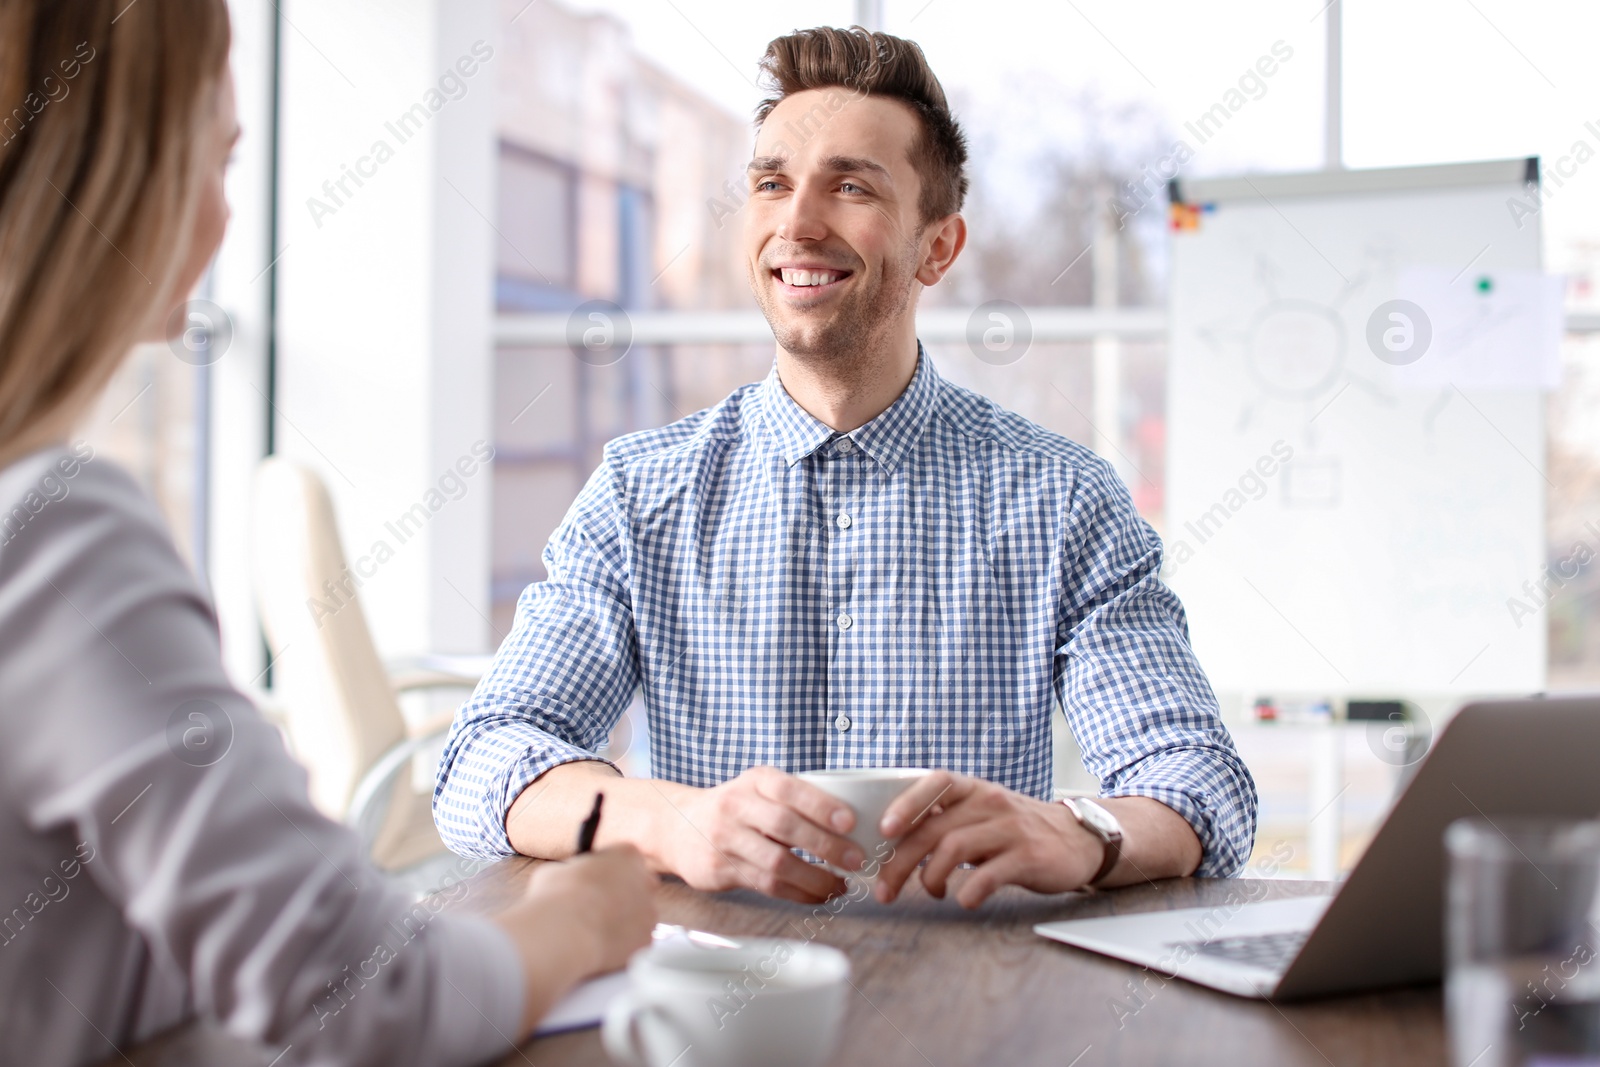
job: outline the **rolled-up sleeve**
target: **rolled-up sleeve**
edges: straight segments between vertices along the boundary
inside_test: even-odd
[[[1158,536],[1137,513],[1123,483],[1103,464],[1085,469],[1069,511],[1063,611],[1057,641],[1059,697],[1090,772],[1098,778],[1103,796],[1146,796],[1164,803],[1188,821],[1204,848],[1199,876],[1230,876],[1245,864],[1253,847],[1257,813],[1256,787],[1220,717],[1217,700],[1190,646],[1185,613],[1177,597],[1159,578],[1163,550]]]
[[[439,765],[433,805],[436,824],[444,841],[460,855],[494,857],[514,854],[504,822],[511,805],[528,785],[551,768],[570,762],[603,759],[599,751],[634,694],[640,675],[637,637],[627,581],[629,558],[623,531],[620,479],[609,458],[595,472],[544,550],[547,580],[530,585],[519,598],[514,627],[496,654],[492,668],[457,715]]]

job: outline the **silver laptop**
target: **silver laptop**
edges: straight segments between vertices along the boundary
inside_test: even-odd
[[[1242,996],[1279,1000],[1436,981],[1442,973],[1445,863],[1442,836],[1449,823],[1460,817],[1543,816],[1591,818],[1600,812],[1600,696],[1473,703],[1458,711],[1417,769],[1359,863],[1336,894],[1044,923],[1034,929],[1043,936]]]

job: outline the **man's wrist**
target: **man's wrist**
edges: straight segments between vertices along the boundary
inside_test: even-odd
[[[1095,870],[1086,880],[1085,885],[1096,886],[1110,876],[1118,864],[1125,841],[1123,826],[1113,813],[1093,800],[1081,797],[1064,797],[1059,800],[1078,824],[1083,833],[1097,841],[1101,845],[1100,860]]]
[[[616,808],[617,818],[602,818],[599,841],[606,845],[627,843],[638,849],[652,872],[659,875],[677,873],[671,861],[670,846],[675,834],[684,829],[684,818],[678,811],[681,795],[692,788],[668,781],[619,777],[606,783],[607,803],[605,810],[607,817]],[[612,833],[605,832],[608,820],[611,824]]]
[[[1051,819],[1059,828],[1059,839],[1061,843],[1061,866],[1060,877],[1071,882],[1074,888],[1085,885],[1101,862],[1103,844],[1091,834],[1068,808],[1057,799],[1046,803]]]

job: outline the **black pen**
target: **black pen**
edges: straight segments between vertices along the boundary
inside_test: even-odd
[[[576,852],[580,854],[589,853],[592,849],[600,822],[604,793],[597,793],[590,813],[580,827]]]

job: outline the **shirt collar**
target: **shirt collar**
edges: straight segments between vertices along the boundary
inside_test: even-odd
[[[832,429],[809,414],[790,396],[780,380],[776,363],[761,386],[763,424],[769,437],[788,467],[811,454],[836,435]]]
[[[847,434],[839,434],[809,414],[790,396],[780,380],[775,365],[761,387],[764,426],[786,464],[791,466],[836,438],[847,437],[887,472],[893,472],[920,436],[933,410],[941,380],[919,340],[917,369],[905,390],[888,408],[866,424]]]

